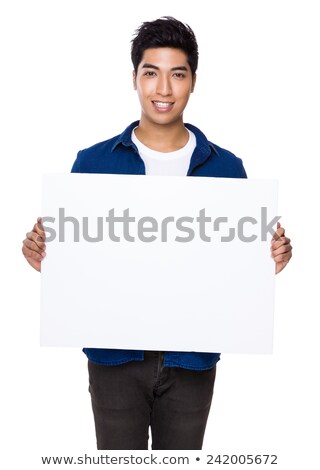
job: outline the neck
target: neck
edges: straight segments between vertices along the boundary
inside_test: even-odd
[[[170,152],[175,151],[183,147],[187,144],[189,138],[189,134],[182,120],[182,119],[174,123],[166,124],[159,124],[147,121],[142,116],[138,127],[135,131],[137,138],[146,146],[154,150],[162,152]]]

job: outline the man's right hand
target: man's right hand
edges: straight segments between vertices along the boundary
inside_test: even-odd
[[[23,241],[22,252],[29,264],[35,269],[40,272],[41,270],[41,262],[46,255],[45,250],[45,232],[43,229],[41,218],[39,217],[36,224],[34,226],[32,231],[27,233],[26,237]]]

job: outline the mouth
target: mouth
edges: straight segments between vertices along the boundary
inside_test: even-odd
[[[160,111],[161,112],[167,111],[171,110],[174,104],[174,102],[166,102],[153,100],[152,102],[156,110]]]

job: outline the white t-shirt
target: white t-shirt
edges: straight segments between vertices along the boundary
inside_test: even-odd
[[[186,176],[189,168],[191,157],[196,146],[196,139],[195,134],[188,129],[189,135],[189,139],[186,145],[182,148],[176,151],[170,152],[160,152],[151,149],[138,140],[133,129],[132,132],[132,141],[138,147],[139,154],[144,162],[146,171],[146,175],[171,176]]]

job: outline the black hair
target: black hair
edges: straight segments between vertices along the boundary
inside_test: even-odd
[[[165,16],[151,22],[143,22],[139,28],[135,31],[135,35],[131,42],[132,43],[131,52],[131,59],[136,73],[143,56],[144,50],[151,48],[168,47],[180,49],[185,52],[193,76],[196,71],[198,64],[198,46],[195,35],[192,29],[187,25],[170,16]]]

